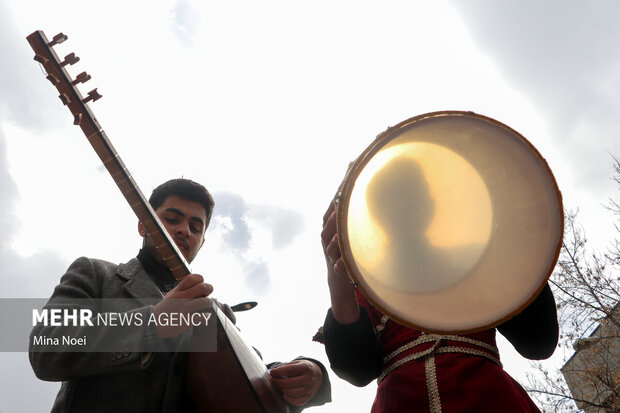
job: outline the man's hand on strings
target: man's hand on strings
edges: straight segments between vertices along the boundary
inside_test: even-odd
[[[323,379],[323,374],[321,368],[315,363],[309,360],[296,360],[274,368],[270,370],[270,377],[271,381],[281,392],[285,401],[296,406],[303,406],[315,395],[321,386]]]
[[[198,274],[189,274],[180,281],[177,286],[167,293],[162,300],[153,309],[153,314],[158,320],[161,314],[168,314],[176,313],[188,316],[194,313],[207,312],[212,306],[212,299],[208,297],[213,291],[213,286],[204,282],[204,278]],[[162,325],[158,324],[156,327],[158,336],[162,338],[174,337],[193,326],[187,323],[176,323],[179,325]]]

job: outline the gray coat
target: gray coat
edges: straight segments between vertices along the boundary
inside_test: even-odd
[[[149,352],[131,351],[135,343],[156,342],[155,328],[144,323],[141,328],[132,328],[116,339],[120,350],[113,352],[33,352],[32,335],[54,336],[56,327],[36,325],[31,335],[30,361],[36,376],[43,380],[63,382],[51,412],[183,412],[185,398],[186,352]],[[126,310],[140,312],[146,320],[152,311],[152,305],[145,299],[162,299],[162,294],[136,258],[125,264],[116,265],[105,261],[82,257],[76,260],[61,279],[48,303],[56,307],[73,299],[88,300],[100,298],[116,298],[135,299],[135,308]],[[177,343],[169,340],[167,344],[173,347],[182,339],[176,339]]]
[[[36,376],[43,380],[63,382],[51,412],[126,412],[165,413],[188,412],[191,406],[186,393],[187,352],[175,351],[188,343],[191,330],[175,338],[162,340],[157,338],[154,326],[145,323],[140,327],[134,326],[111,338],[118,351],[102,352],[43,352],[33,344],[33,336],[57,336],[67,332],[59,330],[67,327],[58,327],[38,325],[33,329],[30,339],[30,361]],[[81,308],[91,308],[95,313],[100,299],[122,299],[125,306],[121,311],[141,313],[142,319],[147,320],[152,313],[153,303],[163,299],[162,293],[144,270],[139,260],[135,258],[124,264],[119,265],[100,260],[82,257],[76,260],[61,279],[48,303],[52,307],[74,307],[77,299]],[[331,388],[326,369],[320,362],[310,359],[321,367],[324,377],[322,387],[307,406],[323,404],[331,400]],[[94,336],[89,334],[89,340],[110,339],[110,330],[98,329]],[[70,335],[81,336],[80,327],[71,327]],[[144,351],[144,343],[150,344],[154,351]],[[294,407],[291,411],[301,411]]]

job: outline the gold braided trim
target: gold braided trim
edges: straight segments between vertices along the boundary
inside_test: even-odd
[[[483,351],[469,348],[453,346],[449,346],[445,347],[441,347],[436,350],[436,353],[461,353],[478,356],[484,357],[492,361],[497,364],[498,364],[501,368],[502,364],[499,359],[488,353]]]
[[[442,412],[440,395],[438,387],[438,382],[436,372],[436,367],[434,354],[430,356],[425,359],[425,366],[426,380],[429,399],[430,413],[440,413]]]
[[[384,369],[377,379],[377,383],[380,384],[383,380],[390,372],[404,364],[410,361],[419,359],[433,353],[436,350],[440,343],[440,340],[437,340],[433,346],[423,351],[417,352],[418,353],[413,353],[399,360],[393,364],[388,367]]]
[[[433,335],[423,334],[414,340],[400,347],[388,355],[384,357],[384,365],[399,354],[405,351],[418,346],[418,345],[430,342],[437,342],[441,340],[439,336]]]
[[[401,353],[422,344],[430,342],[442,340],[442,339],[466,343],[478,346],[486,349],[493,353],[493,356],[499,358],[499,350],[494,346],[479,340],[477,340],[467,337],[455,335],[422,334],[422,335],[410,342],[400,347],[388,355],[384,357],[384,364],[388,362],[396,356]]]
[[[463,336],[453,335],[441,335],[440,337],[447,340],[462,342],[471,344],[475,345],[479,347],[485,348],[493,353],[499,357],[499,351],[497,347],[482,341]]]
[[[501,366],[503,366],[499,359],[499,353],[496,347],[483,342],[465,337],[457,336],[443,336],[426,334],[419,337],[415,340],[399,348],[384,358],[384,364],[390,360],[395,356],[406,350],[423,343],[435,341],[434,345],[425,350],[410,354],[398,360],[383,370],[377,379],[379,385],[391,371],[410,361],[419,359],[434,353],[460,353],[477,356],[484,357]],[[493,354],[480,350],[464,347],[452,346],[440,347],[441,340],[445,338],[454,341],[458,341],[476,345],[483,344],[481,347],[491,350]]]
[[[389,319],[388,316],[384,315],[383,316],[380,321],[380,322],[375,328],[377,334],[380,335],[381,333],[385,327]]]

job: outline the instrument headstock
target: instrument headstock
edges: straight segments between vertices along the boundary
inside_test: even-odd
[[[77,86],[90,80],[91,76],[83,71],[73,79],[65,67],[76,64],[80,59],[73,52],[60,59],[53,47],[69,39],[65,34],[60,33],[53,37],[51,42],[40,29],[27,36],[28,41],[35,53],[34,60],[42,65],[46,73],[46,77],[58,91],[60,100],[72,112],[75,125],[79,125],[83,132],[140,221],[144,226],[159,252],[175,277],[179,280],[191,272],[189,265],[168,233],[137,185],[112,144],[102,129],[88,105],[89,102],[95,102],[103,96],[96,89],[90,90],[84,98]]]
[[[59,97],[62,103],[69,108],[74,117],[74,124],[83,128],[88,127],[84,132],[93,132],[93,128],[99,129],[100,128],[88,106],[87,103],[96,101],[103,96],[95,88],[88,92],[86,97],[83,96],[77,86],[90,80],[92,77],[85,72],[82,72],[73,79],[65,67],[76,64],[81,59],[73,53],[70,53],[61,60],[54,49],[54,46],[62,43],[69,38],[65,34],[60,33],[53,37],[50,42],[42,31],[37,31],[26,37],[35,53],[34,60],[41,64],[47,74],[46,78],[55,86],[59,93]],[[93,119],[91,125],[83,124],[83,120],[89,117]]]

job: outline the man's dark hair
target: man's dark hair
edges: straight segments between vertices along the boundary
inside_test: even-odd
[[[149,199],[149,202],[154,210],[157,210],[165,201],[167,197],[175,195],[186,200],[200,203],[206,209],[206,216],[205,229],[208,225],[211,218],[214,205],[214,200],[206,188],[202,185],[189,179],[182,178],[178,178],[167,181],[154,189]]]

